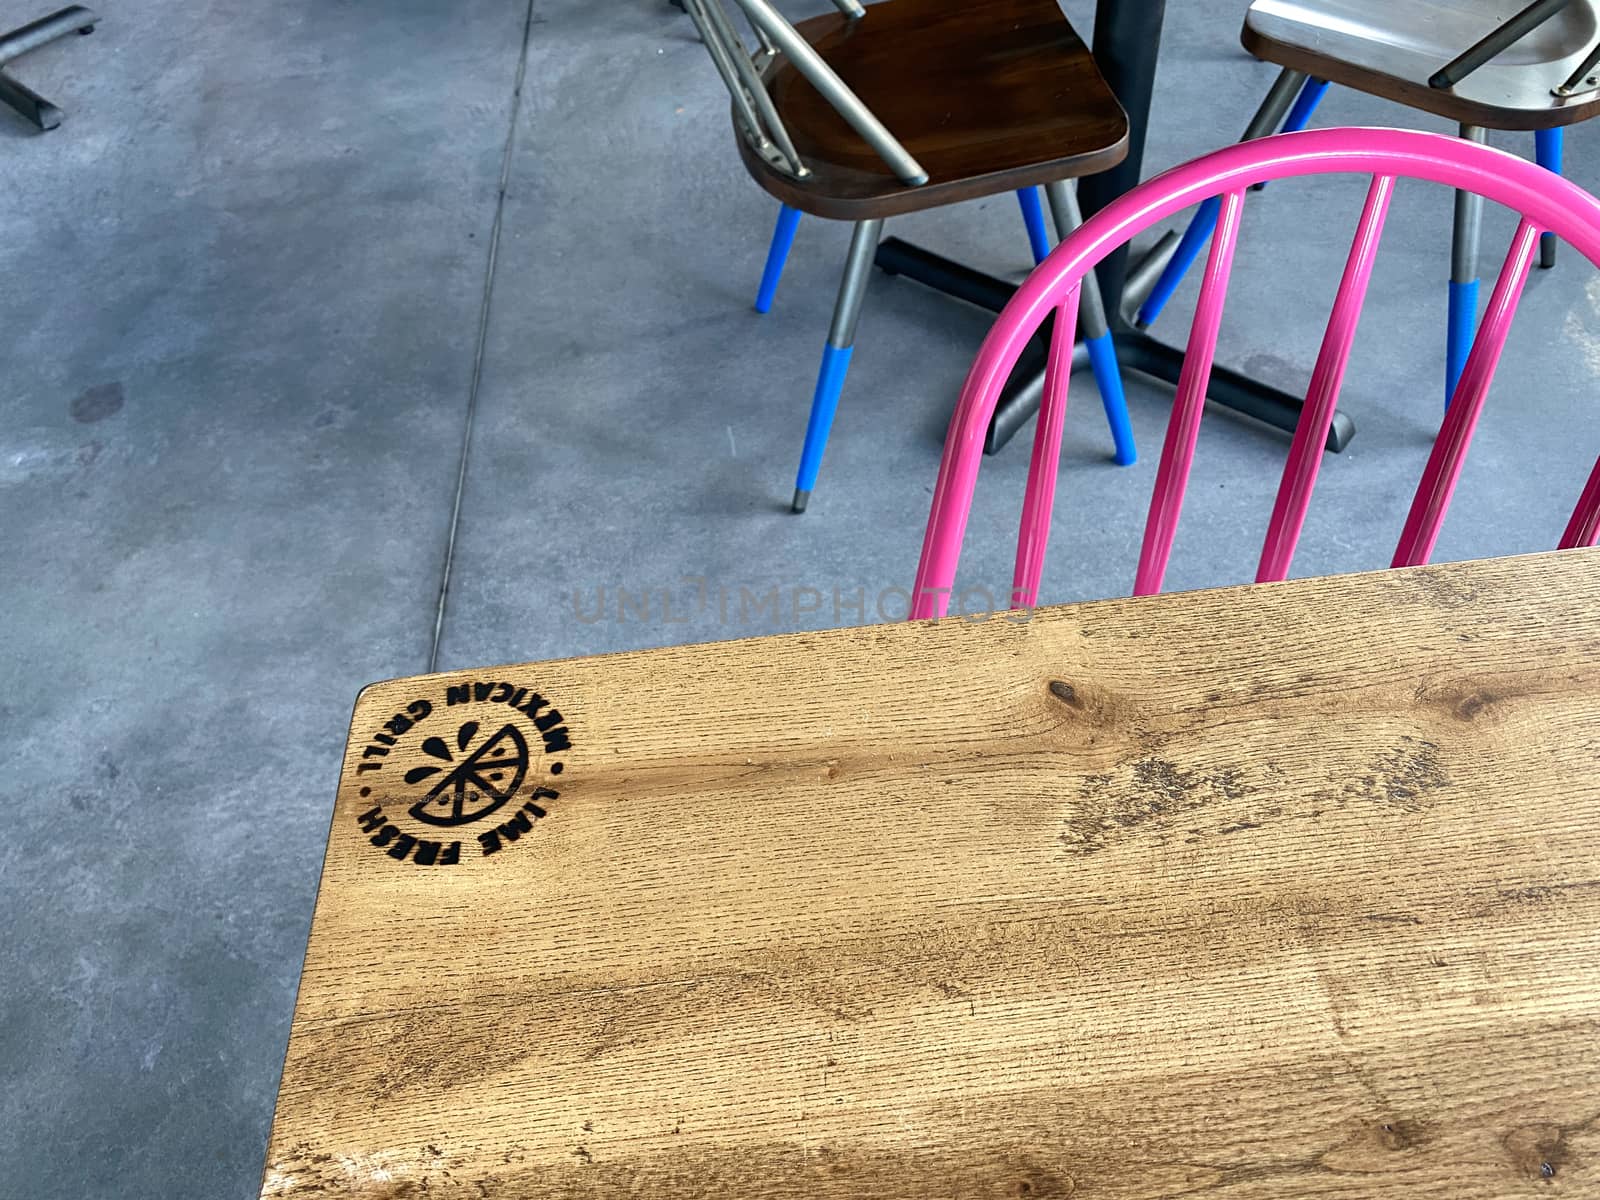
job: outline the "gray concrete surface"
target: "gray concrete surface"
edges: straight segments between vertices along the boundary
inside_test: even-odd
[[[438,664],[452,668],[856,621],[910,581],[950,401],[988,319],[901,279],[874,278],[832,444],[808,515],[785,511],[847,230],[808,219],[771,316],[749,309],[775,208],[737,163],[720,88],[685,18],[662,1],[535,0],[474,421],[466,428],[487,262],[526,14],[525,0],[125,3],[103,7],[100,32],[39,51],[15,70],[69,114],[45,137],[0,114],[0,548],[0,729],[7,747],[0,861],[0,1194],[20,1199],[255,1195],[350,703],[363,683],[427,668],[463,439],[469,454]],[[1359,438],[1325,466],[1296,574],[1382,566],[1439,415],[1449,198],[1413,184],[1398,197],[1346,389]],[[1595,449],[1582,438],[1600,364],[1600,283],[1572,254],[1533,281],[1438,558],[1468,557],[1551,545]],[[1284,384],[1304,384],[1360,201],[1360,181],[1284,184],[1250,200],[1221,357]],[[1114,595],[1128,588],[1169,391],[1129,378],[1142,463],[1119,471],[1086,376],[1070,413],[1046,600]],[[1240,2],[1173,4],[1147,162],[1152,171],[1233,138],[1272,75],[1236,48]],[[1178,589],[1247,577],[1285,445],[1280,437],[1216,413],[1209,418],[1168,585]],[[1021,275],[1029,259],[1014,200],[1008,195],[890,223],[894,231],[996,272]],[[1026,456],[1021,447],[985,464],[963,578],[1002,593]],[[1353,93],[1332,94],[1317,123],[1442,125]],[[1568,139],[1572,175],[1600,183],[1600,135],[1584,127]],[[1486,222],[1487,257],[1497,261],[1512,226],[1501,213]],[[0,28],[37,15],[6,0]],[[1087,30],[1093,5],[1072,0],[1067,11]],[[780,610],[740,602],[779,589]],[[1493,141],[1531,155],[1531,134]]]

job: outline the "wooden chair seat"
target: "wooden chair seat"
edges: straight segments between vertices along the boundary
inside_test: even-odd
[[[1600,93],[1564,100],[1551,94],[1580,64],[1600,36],[1600,24],[1591,0],[1578,0],[1449,90],[1431,89],[1427,78],[1526,4],[1527,0],[1257,0],[1248,10],[1240,41],[1257,58],[1468,125],[1511,130],[1538,130],[1573,124],[1600,113]]]
[[[775,62],[768,83],[773,101],[811,175],[798,180],[765,161],[739,136],[740,151],[752,176],[769,192],[791,207],[827,218],[857,221],[906,213],[1104,170],[1120,162],[1127,152],[1128,120],[1085,46],[1053,0],[993,0],[979,5],[959,0],[883,0],[853,22],[836,12],[799,23],[795,27],[929,173],[929,183],[911,188],[895,177],[869,146],[786,60]]]

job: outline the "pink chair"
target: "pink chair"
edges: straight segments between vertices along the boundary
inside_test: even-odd
[[[1280,483],[1256,578],[1259,583],[1285,579],[1308,505],[1396,179],[1418,178],[1481,195],[1522,215],[1462,375],[1416,493],[1391,565],[1423,564],[1432,552],[1542,233],[1552,232],[1600,267],[1600,201],[1575,185],[1513,155],[1448,136],[1400,130],[1335,128],[1278,135],[1228,147],[1150,179],[1098,213],[1062,242],[1023,284],[990,331],[969,374],[949,428],[916,579],[912,619],[944,615],[956,569],[989,418],[1018,355],[1049,314],[1057,314],[1025,494],[1013,584],[1013,607],[1034,605],[1049,532],[1081,280],[1111,251],[1190,205],[1220,195],[1220,211],[1156,477],[1134,588],[1135,595],[1153,594],[1161,588],[1192,462],[1245,195],[1252,184],[1285,177],[1355,172],[1373,176]],[[1600,530],[1600,463],[1598,459],[1559,546],[1593,545]]]

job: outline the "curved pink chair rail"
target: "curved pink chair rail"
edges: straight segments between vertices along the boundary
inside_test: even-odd
[[[1396,178],[1416,178],[1479,194],[1522,215],[1456,393],[1422,477],[1393,563],[1424,563],[1433,546],[1510,326],[1541,232],[1553,233],[1600,267],[1600,199],[1532,162],[1462,139],[1404,129],[1332,128],[1273,136],[1230,146],[1145,181],[1084,223],[1039,265],[1000,314],[969,372],[948,432],[913,593],[912,620],[943,615],[954,579],[988,422],[1019,353],[1050,312],[1075,313],[1079,283],[1106,256],[1142,231],[1211,196],[1224,196],[1154,489],[1134,593],[1159,591],[1194,448],[1244,198],[1250,185],[1274,178],[1360,172],[1374,177],[1337,293],[1277,498],[1257,580],[1284,579],[1311,493]],[[1053,346],[1023,509],[1013,596],[1015,606],[1033,605],[1047,540],[1068,374],[1061,346]],[[1600,532],[1600,466],[1599,460],[1560,545],[1593,545]],[[1073,321],[1058,318],[1056,339],[1072,336]]]

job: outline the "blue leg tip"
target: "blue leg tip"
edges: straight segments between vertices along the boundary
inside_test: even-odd
[[[1158,318],[1209,239],[1217,223],[1221,204],[1220,197],[1210,197],[1199,206],[1152,290],[1138,309],[1135,322],[1141,328],[1149,326]]]
[[[755,310],[763,315],[770,311],[798,226],[801,214],[799,210],[783,205],[780,210],[754,305]]]
[[[1329,82],[1312,77],[1306,79],[1281,127],[1280,132],[1296,132],[1305,128],[1329,87]],[[1251,191],[1265,190],[1267,181],[1252,185]]]
[[[1305,128],[1329,87],[1329,82],[1312,77],[1307,79],[1303,85],[1281,128],[1281,132],[1295,132]]]
[[[1041,263],[1051,250],[1043,207],[1037,186],[1017,189],[1016,194],[1021,208],[1033,258],[1036,264]]]
[[[1120,373],[1120,368],[1111,334],[1107,333],[1098,337],[1086,339],[1085,343],[1115,447],[1114,460],[1117,465],[1128,466],[1137,462],[1136,444],[1126,404]]]
[[[1448,304],[1445,405],[1447,409],[1454,395],[1473,343],[1475,334],[1479,282],[1475,280],[1464,282],[1450,281],[1448,291]]]
[[[853,346],[841,347],[825,344],[807,427],[800,465],[796,482],[797,511],[803,511],[804,501],[800,500],[801,494],[808,500],[816,481],[852,352]]]

